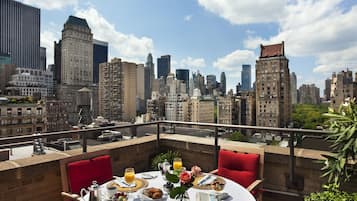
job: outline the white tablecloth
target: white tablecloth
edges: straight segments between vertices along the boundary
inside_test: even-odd
[[[225,200],[229,201],[255,201],[255,199],[245,188],[238,184],[228,179],[224,178],[226,183],[224,189],[220,192],[225,192],[229,194],[231,197]],[[163,189],[163,184],[167,183],[166,182],[161,175],[162,174],[158,171],[154,171],[150,172],[144,172],[148,174],[157,176],[156,178],[152,179],[145,179],[149,182],[148,187],[154,187]],[[193,188],[190,188],[188,191],[190,201],[195,201],[197,192],[202,191],[202,192],[211,193],[216,193],[212,190],[201,190]],[[141,201],[139,194],[141,191],[139,190],[138,192],[132,193],[131,194],[129,201]],[[100,189],[101,191],[105,191],[106,189],[105,185],[106,184],[102,185]],[[137,172],[136,177],[142,178],[142,173],[138,173]],[[166,197],[168,197],[167,201],[174,201],[174,199],[172,199],[168,196]],[[83,200],[86,201],[88,200],[88,195],[86,195]]]

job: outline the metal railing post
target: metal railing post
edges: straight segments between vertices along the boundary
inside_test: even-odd
[[[158,121],[157,126],[157,137],[156,141],[157,151],[159,154],[160,150],[160,124]]]
[[[218,144],[218,127],[215,127],[215,169],[219,168],[218,167],[218,151],[219,153]]]
[[[82,133],[83,144],[82,147],[82,152],[85,153],[87,152],[87,137],[86,133]]]
[[[295,163],[294,146],[294,142],[295,134],[294,132],[290,132],[289,145],[290,150],[289,161],[289,180],[290,184],[294,184],[295,182]]]

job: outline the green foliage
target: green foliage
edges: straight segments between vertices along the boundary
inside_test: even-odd
[[[248,142],[248,137],[242,134],[238,131],[235,131],[234,134],[233,132],[229,138],[230,140],[235,141]]]
[[[165,176],[168,181],[172,183],[178,183],[179,181],[179,177],[177,175],[168,173],[167,171],[165,175]]]
[[[357,154],[357,131],[356,133],[357,125],[357,105],[353,99],[348,104],[344,104],[340,106],[337,112],[330,108],[329,109],[328,113],[324,114],[328,119],[329,130],[333,132],[327,136],[327,140],[332,141],[332,149],[333,155],[325,156],[326,158],[325,166],[322,169],[324,172],[323,176],[327,176],[329,183],[339,184],[342,182],[347,182],[353,174],[357,164],[352,165],[347,163],[350,161],[354,161]]]
[[[170,190],[170,194],[169,192],[170,198],[171,198],[179,200],[184,200],[184,198],[189,198],[187,197],[186,196],[186,191],[193,186],[192,182],[194,181],[194,177],[192,177],[190,182],[186,184],[182,184],[181,182],[180,186],[177,186]],[[171,174],[167,172],[165,175],[166,178],[169,182],[174,183],[178,183],[180,180],[179,176],[175,174]]]
[[[357,199],[357,193],[349,193],[342,191],[339,190],[339,186],[335,184],[331,184],[329,185],[324,187],[325,190],[321,192],[316,193],[312,193],[308,196],[304,198],[304,201],[356,201]]]
[[[166,158],[166,160],[171,164],[173,163],[174,158],[179,157],[180,157],[180,153],[172,151],[169,150],[169,151],[165,153],[161,153],[157,155],[153,158],[152,163],[151,165],[153,169],[158,170],[158,164],[164,162]]]
[[[323,125],[327,118],[322,115],[328,111],[328,106],[324,104],[318,105],[297,104],[293,106],[293,110],[292,117],[294,123],[294,127],[298,128],[311,129],[315,129],[319,126]]]

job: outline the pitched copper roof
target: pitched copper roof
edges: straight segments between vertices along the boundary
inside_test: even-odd
[[[272,57],[279,56],[284,56],[284,42],[282,42],[282,43],[270,45],[265,46],[261,45],[261,53],[260,58]]]

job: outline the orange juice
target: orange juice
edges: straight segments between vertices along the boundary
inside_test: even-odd
[[[173,169],[176,170],[180,170],[182,167],[182,161],[174,161],[173,164]]]
[[[135,177],[135,173],[133,172],[125,172],[124,178],[126,183],[130,184],[134,182]]]

